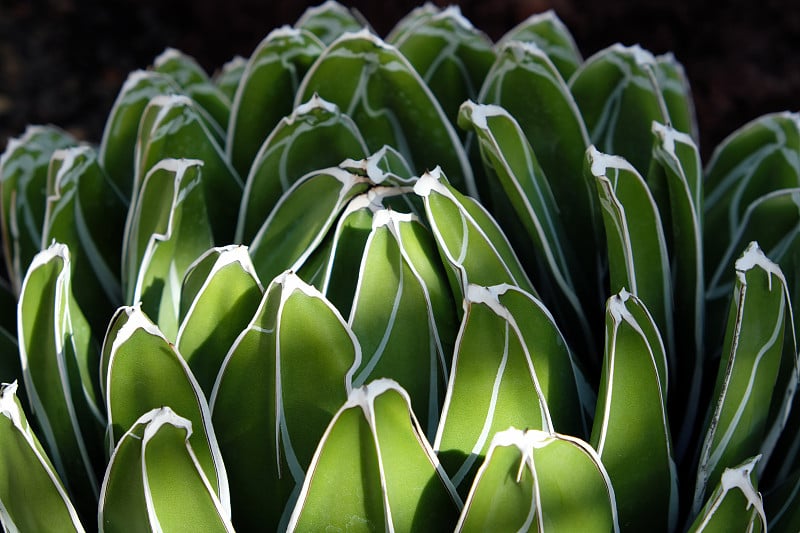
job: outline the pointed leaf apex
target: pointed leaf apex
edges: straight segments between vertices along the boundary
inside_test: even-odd
[[[112,345],[111,354],[115,353],[121,344],[127,341],[134,333],[140,329],[152,335],[157,336],[167,341],[160,329],[153,323],[141,309],[141,304],[139,301],[135,306],[125,308],[128,315],[127,320],[119,330]]]
[[[595,176],[605,176],[608,168],[614,168],[638,173],[632,165],[624,158],[616,155],[601,153],[593,144],[588,148],[587,152],[591,166],[591,173]]]
[[[380,378],[362,386],[352,389],[349,394],[346,402],[342,409],[346,409],[356,407],[360,407],[370,419],[369,413],[373,412],[373,405],[375,398],[390,390],[394,390],[401,394],[410,405],[410,400],[407,393],[398,382],[389,378]]]
[[[656,121],[653,121],[652,126],[652,131],[656,136],[661,144],[668,153],[674,154],[676,141],[682,144],[688,144],[695,145],[694,141],[690,135],[686,133],[678,131],[673,126],[662,124]]]
[[[147,424],[143,437],[144,442],[149,441],[160,429],[164,425],[169,424],[177,428],[186,430],[186,440],[192,435],[192,422],[176,413],[169,406],[153,409],[139,418],[138,423],[142,423]]]
[[[293,123],[299,116],[311,113],[313,111],[319,109],[326,111],[333,114],[339,114],[339,107],[335,104],[327,101],[322,98],[315,92],[308,101],[296,107],[292,114],[288,119],[288,123]]]
[[[402,213],[389,209],[381,209],[374,213],[373,217],[372,228],[374,230],[381,227],[386,226],[393,232],[396,232],[398,224],[402,222],[410,222],[419,220],[417,216],[411,213]]]
[[[153,64],[157,68],[161,67],[165,63],[173,59],[177,59],[181,57],[183,53],[177,49],[172,47],[166,47],[164,51],[155,58]]]
[[[3,383],[0,387],[0,415],[5,416],[11,420],[14,426],[21,429],[22,427],[21,413],[15,399],[17,393],[18,385],[16,380],[11,383]]]
[[[751,475],[762,456],[759,454],[735,468],[726,468],[723,473],[720,482],[722,489],[726,492],[736,488],[740,490],[747,500],[747,510],[753,506],[761,517],[764,523],[766,523],[766,519],[762,500],[757,490],[752,486]]]
[[[608,302],[608,310],[617,325],[623,321],[631,322],[632,324],[635,320],[630,312],[627,308],[626,304],[632,295],[624,287],[619,293],[611,297]]]
[[[649,51],[643,48],[638,43],[631,46],[626,46],[620,43],[617,43],[611,46],[611,50],[623,54],[632,56],[638,65],[642,66],[655,64],[656,60],[654,55]]]
[[[414,192],[421,197],[428,197],[433,190],[441,194],[446,194],[446,189],[442,181],[444,177],[440,167],[438,166],[431,171],[425,172],[418,180],[414,186]]]
[[[66,262],[70,262],[70,254],[68,246],[60,242],[53,241],[48,247],[35,255],[28,269],[29,272],[46,264],[55,258],[59,258]]]

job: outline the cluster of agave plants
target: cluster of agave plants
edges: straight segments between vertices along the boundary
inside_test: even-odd
[[[86,144],[53,126],[34,126],[8,144],[0,162],[2,229],[8,279],[2,289],[0,424],[0,520],[6,531],[363,531],[763,531],[797,531],[800,526],[800,418],[795,310],[800,296],[800,116],[788,112],[765,115],[733,132],[702,166],[691,96],[682,66],[670,55],[656,56],[637,46],[614,45],[583,60],[568,30],[551,11],[530,17],[494,44],[454,8],[419,7],[381,40],[356,13],[330,1],[266,36],[248,59],[236,58],[211,77],[189,56],[168,48],[148,69],[131,73],[110,112],[100,146]]]

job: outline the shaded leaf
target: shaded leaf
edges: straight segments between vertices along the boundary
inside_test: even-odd
[[[346,8],[334,0],[327,0],[320,5],[307,8],[294,25],[295,28],[308,31],[316,36],[325,46],[329,45],[340,36],[346,32],[354,32],[360,30],[365,24],[356,11]]]
[[[767,530],[767,522],[763,507],[761,495],[756,489],[757,481],[754,474],[755,466],[761,457],[757,456],[747,460],[735,467],[725,469],[715,489],[689,529],[691,533],[703,531],[714,532],[739,531],[758,532]]]

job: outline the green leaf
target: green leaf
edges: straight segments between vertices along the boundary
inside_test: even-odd
[[[748,211],[756,200],[778,190],[800,187],[800,168],[797,163],[800,153],[800,114],[778,113],[763,116],[747,124],[727,137],[715,150],[706,170],[705,187],[705,204],[704,249],[708,280],[718,272],[730,245],[734,240]],[[758,236],[758,241],[772,238],[769,230]]]
[[[229,514],[215,492],[200,463],[191,443],[193,429],[191,421],[178,415],[167,406],[144,413],[121,438],[112,455],[105,475],[97,523],[104,532],[130,532],[194,530],[199,531],[233,531]]]
[[[336,411],[347,398],[353,373],[361,360],[361,350],[353,333],[339,313],[318,291],[307,285],[295,275],[287,272],[273,280],[252,320],[237,339],[225,358],[212,394],[213,422],[220,435],[220,444],[230,476],[234,522],[239,529],[284,529],[293,502],[318,442]]]
[[[260,280],[271,280],[286,269],[297,271],[319,245],[351,198],[365,191],[369,186],[369,180],[336,167],[332,167],[307,174],[295,183],[281,198],[250,244],[250,253]]]
[[[683,67],[676,59],[672,53],[655,56],[655,75],[667,109],[671,125],[676,130],[689,135],[695,144],[699,144],[699,135],[693,100],[687,76]]]
[[[442,258],[448,270],[448,277],[456,301],[461,300],[465,294],[469,283],[486,286],[507,283],[515,285],[532,294],[536,294],[510,244],[495,220],[477,201],[458,192],[447,180],[441,169],[437,167],[432,171],[424,174],[414,186],[415,193],[423,198],[427,217]]]
[[[4,450],[0,458],[0,518],[5,531],[70,531],[83,532],[84,528],[53,466],[32,430],[16,395],[17,382],[0,385],[0,449]]]
[[[548,10],[541,13],[534,14],[529,17],[507,32],[496,45],[498,49],[502,49],[509,41],[526,42],[531,42],[535,44],[545,53],[556,68],[564,80],[568,80],[583,61],[581,54],[570,32],[553,10]]]
[[[429,17],[419,20],[412,29],[391,42],[416,70],[437,99],[450,123],[455,127],[461,102],[470,99],[476,99],[482,83],[495,59],[495,53],[491,42],[487,36],[475,28],[462,14],[458,6],[450,6]]]
[[[134,210],[144,180],[148,173],[164,159],[197,159],[203,162],[204,174],[202,185],[208,207],[208,214],[215,241],[221,244],[228,244],[233,240],[236,220],[242,196],[243,184],[237,173],[230,164],[202,117],[203,111],[186,97],[171,95],[154,97],[142,115],[137,148],[137,165],[136,176],[137,182],[131,204]]]
[[[134,189],[136,181],[135,168],[136,146],[140,120],[148,103],[156,96],[177,93],[181,91],[169,76],[157,72],[137,70],[129,74],[116,99],[106,121],[98,154],[100,164],[115,187],[122,195],[127,204],[135,193]]]
[[[701,531],[706,532],[720,532],[739,531],[758,532],[767,530],[767,521],[764,510],[761,495],[756,489],[757,481],[754,471],[760,456],[756,456],[732,468],[725,468],[715,489],[688,531],[692,533]]]
[[[237,55],[222,66],[215,74],[213,78],[213,82],[226,97],[232,102],[238,89],[238,87],[245,71],[247,62],[242,56]],[[227,128],[228,124],[222,125]]]
[[[701,450],[694,496],[694,513],[699,510],[711,486],[717,486],[726,466],[738,463],[762,451],[769,453],[771,449],[762,449],[775,443],[764,439],[771,423],[769,419],[771,403],[788,401],[774,390],[781,363],[785,322],[787,314],[786,281],[779,267],[765,256],[756,243],[751,244],[736,263],[737,279],[731,304],[724,344],[709,417]]]
[[[409,396],[395,381],[382,379],[352,391],[347,401],[336,414],[322,437],[315,453],[288,525],[288,531],[303,531],[333,529],[404,531],[446,531],[454,526],[461,502],[440,466],[411,408]]]
[[[415,7],[398,21],[386,37],[386,42],[393,44],[403,39],[408,33],[412,33],[417,25],[426,21],[441,11],[439,7],[430,2],[425,2],[423,5]]]
[[[501,48],[496,62],[487,76],[479,97],[480,104],[497,104],[516,120],[530,147],[549,185],[558,208],[568,242],[574,243],[576,262],[585,274],[573,273],[577,277],[585,276],[588,286],[600,287],[603,267],[600,259],[604,243],[600,211],[594,185],[583,173],[584,154],[589,145],[589,137],[577,106],[566,83],[544,51],[532,43],[523,43],[511,40]],[[599,309],[601,297],[594,295]],[[507,133],[502,140],[502,144],[508,144]],[[511,145],[504,149],[510,152],[515,147]],[[486,185],[479,183],[479,190]]]
[[[682,457],[687,450],[699,409],[699,399],[705,355],[705,287],[702,232],[703,222],[703,204],[702,169],[697,146],[690,136],[671,127],[653,123],[654,140],[652,164],[647,178],[651,191],[655,190],[654,182],[666,189],[666,195],[654,194],[667,238],[673,284],[675,349],[677,354],[676,371],[671,377],[671,413],[682,418],[680,425],[673,425],[681,430],[677,439],[677,456]]]
[[[596,413],[592,430],[591,444],[596,450],[607,470],[616,494],[620,526],[626,530],[635,531],[658,529],[674,531],[678,517],[678,485],[667,413],[667,397],[668,383],[666,354],[657,326],[642,301],[624,290],[608,300],[606,315],[605,351]]]
[[[188,96],[207,111],[209,115],[213,118],[220,128],[225,129],[229,121],[231,103],[229,99],[211,80],[207,74],[195,59],[173,48],[166,48],[154,61],[153,70],[170,76],[183,91]]]
[[[641,300],[652,315],[665,342],[671,375],[675,373],[674,338],[671,281],[671,276],[664,232],[658,208],[652,195],[640,173],[627,161],[621,157],[604,154],[592,147],[587,152],[587,170],[596,181],[607,241],[610,282],[610,291],[617,292],[624,288]]]
[[[225,356],[238,336],[246,327],[259,305],[263,292],[261,284],[256,275],[245,246],[229,246],[210,250],[190,266],[184,278],[181,296],[180,326],[175,343],[207,397],[209,397]]]
[[[354,120],[367,142],[370,151],[377,151],[386,144],[397,148],[418,174],[439,164],[452,176],[455,187],[474,196],[477,194],[470,166],[457,134],[431,92],[409,62],[397,49],[365,30],[354,34],[346,34],[329,46],[310,69],[297,92],[295,104],[307,101],[315,92],[324,99],[334,103]]]
[[[573,338],[586,340],[584,350],[593,350],[592,333],[582,304],[593,296],[593,288],[588,282],[591,278],[591,270],[587,273],[585,267],[576,261],[575,252],[567,239],[560,212],[550,186],[532,149],[518,123],[507,111],[497,105],[481,105],[468,101],[462,104],[459,118],[462,127],[472,129],[476,135],[484,164],[491,181],[502,186],[503,191],[498,193],[505,198],[491,207],[503,226],[516,250],[526,254],[527,264],[534,268],[540,279],[537,283],[540,292],[554,310]],[[524,229],[524,236],[514,230],[521,225]],[[503,203],[510,203],[512,210],[503,209]]]
[[[372,228],[364,246],[349,322],[362,347],[363,359],[354,376],[354,386],[359,386],[379,377],[387,377],[396,381],[408,392],[421,424],[430,437],[435,433],[448,376],[453,345],[457,329],[457,320],[453,299],[444,269],[438,259],[435,243],[428,229],[414,215],[405,215],[389,210],[379,210],[372,216]]]
[[[591,142],[604,152],[624,157],[642,174],[646,173],[649,167],[652,151],[651,122],[670,123],[670,116],[658,83],[656,72],[656,58],[649,52],[636,45],[629,47],[615,44],[593,55],[575,72],[570,81],[570,88],[589,132]]]
[[[800,527],[800,506],[798,500],[800,496],[800,471],[796,471],[788,478],[766,494],[765,511],[767,517],[767,522],[772,531],[786,532],[797,531]]]
[[[177,334],[181,284],[184,275],[192,263],[203,253],[214,245],[210,226],[203,182],[208,179],[203,161],[165,159],[154,166],[147,175],[128,219],[126,240],[123,250],[123,264],[127,266],[126,287],[126,301],[132,303],[141,302],[146,313],[153,318],[168,338],[175,339]]]
[[[229,516],[230,510],[230,500],[227,475],[211,421],[211,413],[202,391],[183,358],[139,307],[125,307],[117,318],[113,330],[114,336],[106,338],[106,344],[110,346],[105,379],[108,448],[110,453],[124,439],[127,431],[139,422],[140,416],[166,405],[189,421],[192,431],[188,438],[199,465],[207,478],[210,488],[217,496]]]
[[[347,8],[333,0],[327,0],[320,5],[307,8],[294,25],[295,28],[307,31],[315,35],[326,47],[344,33],[357,31],[363,28],[365,24],[357,11]]]
[[[311,32],[284,27],[272,31],[257,47],[248,60],[232,104],[230,123],[227,130],[226,153],[234,168],[243,176],[247,174],[262,143],[282,118],[292,113],[294,97],[300,82],[308,69],[324,49],[324,45]]]
[[[0,188],[2,221],[3,252],[7,270],[14,294],[19,295],[23,277],[34,256],[41,250],[42,230],[45,215],[47,174],[51,155],[57,150],[78,144],[70,134],[52,126],[29,126],[21,138],[9,140],[5,150],[0,158]]]
[[[79,505],[82,516],[90,516],[99,494],[97,473],[102,456],[102,432],[105,421],[99,409],[98,351],[92,340],[88,324],[72,296],[70,254],[65,245],[55,243],[35,256],[23,282],[18,311],[19,350],[25,387],[33,411],[56,470],[64,482],[68,491]]]
[[[337,165],[346,159],[366,157],[367,147],[357,127],[349,117],[341,113],[336,106],[314,96],[307,102],[295,109],[291,115],[282,119],[260,147],[248,176],[238,217],[236,242],[250,242],[269,215],[282,195],[300,178],[312,171]]]
[[[75,296],[81,308],[85,310],[93,330],[101,337],[108,323],[108,317],[123,302],[119,274],[121,265],[119,245],[123,236],[127,206],[124,199],[99,166],[96,153],[87,145],[53,152],[48,179],[48,192],[46,212],[42,234],[42,248],[52,241],[63,243],[69,248],[72,260],[72,275],[76,286]],[[102,220],[102,224],[95,223]]]
[[[475,479],[455,531],[567,531],[598,532],[619,531],[614,490],[604,467],[594,450],[585,442],[574,437],[535,430],[524,431],[512,428],[495,435]]]
[[[434,446],[455,486],[466,492],[481,461],[487,452],[493,435],[511,426],[520,426],[552,433],[555,426],[571,433],[583,431],[579,396],[569,350],[550,314],[538,300],[518,288],[508,285],[500,285],[487,288],[470,284],[464,302],[464,317],[457,337],[451,377]]]

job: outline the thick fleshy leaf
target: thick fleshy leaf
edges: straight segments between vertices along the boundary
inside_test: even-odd
[[[213,76],[213,82],[231,103],[234,98],[241,80],[245,71],[247,63],[246,59],[241,56],[237,55],[222,66]],[[222,125],[227,128],[227,124]]]
[[[782,357],[785,321],[790,314],[786,296],[786,281],[779,267],[765,256],[756,243],[752,243],[736,263],[737,279],[730,308],[726,334],[709,417],[701,450],[694,496],[694,512],[697,512],[713,486],[719,484],[724,468],[738,463],[762,451],[770,454],[771,450],[763,448],[775,444],[764,438],[769,429],[771,404],[786,402],[785,395],[775,389]]]
[[[90,517],[99,493],[98,462],[102,461],[102,433],[105,422],[99,410],[98,348],[92,341],[89,326],[72,296],[70,254],[65,245],[55,243],[35,256],[23,282],[18,313],[19,351],[22,364],[24,382],[30,405],[43,435],[48,452],[58,473],[79,506],[81,514]]]
[[[667,107],[658,84],[656,73],[656,58],[649,52],[636,45],[627,47],[617,44],[600,51],[588,59],[574,74],[570,81],[570,88],[584,120],[592,143],[604,152],[624,157],[643,175],[649,168],[652,149],[651,122],[670,123]]]
[[[559,205],[557,205],[550,186],[532,149],[518,123],[507,111],[497,105],[481,105],[468,101],[462,104],[459,118],[461,125],[474,131],[489,178],[493,183],[499,183],[512,210],[504,209],[504,200],[491,206],[516,250],[525,255],[525,263],[535,270],[539,291],[575,339],[586,339],[580,346],[583,350],[593,349],[592,334],[584,309],[585,302],[591,299],[596,288],[590,285],[584,266],[577,263],[574,250],[566,236]],[[516,230],[520,225],[524,230],[524,235]]]
[[[761,494],[756,490],[757,482],[754,472],[760,455],[747,460],[735,467],[725,468],[715,489],[689,529],[689,533],[702,532],[724,532],[737,531],[760,532],[767,530],[767,520],[764,511]]]
[[[455,485],[464,493],[468,490],[475,472],[488,449],[493,435],[511,426],[539,429],[552,434],[555,425],[569,433],[585,433],[581,420],[581,409],[574,371],[568,348],[551,316],[541,303],[530,295],[511,285],[484,287],[469,285],[464,302],[464,315],[456,343],[452,374],[434,446]]]
[[[192,422],[178,415],[167,406],[144,413],[121,438],[112,455],[104,478],[98,516],[98,525],[103,532],[132,532],[189,530],[200,531],[233,531],[229,516],[206,475],[191,444]]]
[[[237,173],[226,159],[225,155],[201,116],[204,111],[186,97],[172,95],[154,97],[143,113],[137,145],[137,183],[131,206],[135,208],[145,177],[162,159],[197,159],[203,162],[204,177],[201,183],[204,191],[215,242],[228,245],[234,237],[236,219],[242,195],[243,184]]]
[[[534,44],[511,40],[501,48],[496,62],[486,79],[480,93],[479,102],[483,104],[496,104],[512,115],[522,130],[551,189],[563,223],[568,242],[574,243],[576,261],[590,286],[600,287],[602,277],[602,254],[597,253],[604,245],[600,210],[594,185],[583,173],[584,154],[589,145],[589,138],[580,113],[567,85],[544,51]],[[594,296],[599,307],[604,299],[599,296],[599,289]],[[480,191],[486,184],[478,183]]]
[[[532,42],[545,52],[564,80],[568,80],[583,61],[581,54],[570,32],[553,10],[543,12],[532,15],[507,32],[496,45],[500,50],[508,41]]]
[[[136,145],[140,120],[147,105],[155,96],[179,93],[180,89],[169,76],[157,72],[137,70],[129,74],[116,99],[107,119],[98,153],[99,162],[115,187],[125,199],[128,204],[134,194]]]
[[[619,531],[614,491],[605,468],[594,450],[585,442],[574,437],[535,430],[524,431],[511,428],[495,435],[465,503],[456,531],[565,531],[600,532]]]
[[[671,377],[670,410],[681,432],[676,437],[677,456],[681,458],[687,449],[699,408],[699,398],[705,353],[705,286],[702,237],[703,207],[702,169],[697,146],[690,136],[671,127],[653,123],[654,140],[652,165],[646,179],[652,191],[660,187],[666,188],[665,194],[654,194],[662,220],[669,251],[673,285],[675,350],[677,354],[676,371]]]
[[[641,300],[623,290],[608,300],[606,315],[605,353],[591,441],[607,470],[615,491],[621,529],[632,531],[653,530],[674,531],[678,517],[678,493],[677,476],[667,415],[667,364],[664,346],[655,323]]]
[[[437,255],[436,245],[428,229],[413,215],[403,215],[390,210],[379,210],[372,217],[372,229],[365,243],[349,323],[360,342],[364,357],[354,377],[354,386],[359,386],[380,377],[395,379],[410,395],[414,410],[427,434],[432,438],[436,428],[447,382],[451,356],[457,328],[455,307],[446,275]]]
[[[466,100],[475,100],[485,77],[496,58],[491,42],[487,36],[478,30],[462,15],[458,6],[451,6],[437,13],[419,20],[411,30],[391,42],[416,70],[436,97],[448,119],[455,127],[460,104]]]
[[[615,293],[624,288],[641,300],[652,315],[665,343],[671,373],[675,373],[673,313],[672,305],[671,276],[664,232],[658,208],[652,195],[640,173],[627,161],[621,157],[604,154],[592,147],[587,152],[587,171],[596,181],[607,241],[610,282],[610,290]]]
[[[78,143],[72,136],[61,130],[52,126],[29,126],[21,137],[9,141],[0,159],[0,195],[2,199],[0,204],[3,250],[7,270],[14,294],[19,295],[23,277],[34,256],[41,250],[42,230],[45,215],[47,174],[51,156],[56,150],[73,146]]]
[[[355,12],[346,8],[334,0],[327,0],[320,5],[307,8],[294,25],[295,28],[305,30],[315,35],[326,47],[339,37],[346,32],[354,32],[363,28],[365,24]]]
[[[154,166],[146,177],[133,209],[129,213],[125,245],[123,249],[123,264],[127,266],[126,289],[126,301],[132,304],[141,302],[144,310],[170,339],[175,339],[177,334],[181,284],[183,277],[190,266],[199,256],[214,245],[203,184],[207,177],[203,161],[166,159]]]
[[[386,42],[393,44],[403,39],[407,34],[412,32],[417,25],[426,21],[441,11],[439,7],[430,2],[425,2],[423,5],[415,7],[398,21],[386,37]]]
[[[211,421],[211,414],[204,395],[187,364],[175,348],[142,311],[139,307],[125,307],[117,318],[117,324],[113,329],[115,336],[106,338],[106,344],[110,346],[105,379],[108,448],[110,453],[123,440],[127,431],[136,424],[142,415],[163,406],[168,406],[190,422],[192,431],[188,438],[199,465],[208,479],[210,486],[226,510],[226,515],[230,515],[230,500],[227,475]]]
[[[211,80],[207,74],[195,59],[173,48],[167,48],[154,61],[153,68],[155,72],[159,72],[170,76],[183,92],[205,109],[221,128],[226,128],[229,121],[231,103],[229,99]]]
[[[415,193],[423,198],[428,222],[432,229],[441,256],[448,270],[448,277],[456,302],[464,297],[469,283],[486,286],[509,283],[535,295],[534,290],[507,238],[491,215],[475,200],[462,194],[450,185],[442,171],[437,167],[432,171],[424,174],[414,186]]]
[[[212,394],[213,422],[220,434],[220,444],[230,476],[234,525],[242,530],[284,529],[293,502],[320,437],[349,392],[353,373],[361,360],[360,348],[354,335],[341,316],[321,294],[291,273],[284,273],[271,283],[250,323],[237,339],[225,358]]]
[[[84,528],[53,466],[32,430],[16,395],[18,383],[0,384],[0,449],[4,450],[0,458],[0,520],[5,531],[70,531],[83,532]]]
[[[261,300],[263,289],[256,275],[246,247],[242,246],[230,246],[223,248],[214,248],[203,255],[189,268],[184,278],[181,294],[180,324],[175,343],[207,397],[209,397],[225,356],[236,339],[249,323]]]
[[[446,531],[455,524],[461,502],[443,471],[412,410],[408,394],[393,380],[381,379],[352,391],[347,401],[336,414],[319,442],[288,526],[288,531],[302,531],[355,528],[367,530],[408,531]]]
[[[306,101],[315,93],[326,100],[334,103],[355,121],[372,152],[388,145],[397,148],[418,174],[439,165],[450,175],[455,186],[467,194],[476,195],[472,171],[458,136],[430,90],[405,57],[394,47],[386,43],[367,30],[352,34],[345,34],[326,49],[306,75],[295,99],[296,104]]]
[[[672,53],[655,56],[655,63],[654,67],[656,78],[666,106],[672,127],[678,131],[690,135],[695,144],[699,144],[699,133],[691,91],[686,73],[682,65],[676,59]]]
[[[285,270],[298,270],[319,245],[350,199],[369,189],[370,181],[340,168],[333,167],[307,174],[293,185],[281,198],[250,244],[250,254],[260,279],[266,282]]]
[[[755,201],[774,191],[800,187],[800,113],[780,113],[765,115],[747,124],[727,137],[716,149],[706,170],[705,189],[705,223],[704,227],[706,272],[708,280],[715,275],[729,253],[728,246],[735,239],[745,217]],[[757,236],[758,241],[771,239],[771,230]],[[770,249],[766,243],[764,249]],[[732,257],[739,253],[737,249]]]
[[[269,215],[282,195],[299,179],[310,172],[337,165],[348,158],[361,158],[367,155],[366,144],[355,124],[334,105],[314,96],[307,102],[295,109],[290,116],[283,118],[265,141],[256,155],[247,179],[238,218],[236,242],[250,242]]]
[[[272,31],[257,47],[248,60],[233,102],[227,132],[226,153],[234,168],[243,176],[247,174],[259,148],[281,119],[292,112],[295,93],[307,70],[325,47],[311,32],[284,27]]]
[[[72,277],[76,288],[74,297],[85,312],[98,338],[105,332],[109,316],[123,302],[119,277],[120,267],[120,252],[119,245],[123,237],[127,207],[125,201],[98,164],[96,153],[87,145],[54,152],[52,157],[48,179],[48,198],[42,237],[42,248],[55,241],[65,244],[69,248],[72,261]]]

